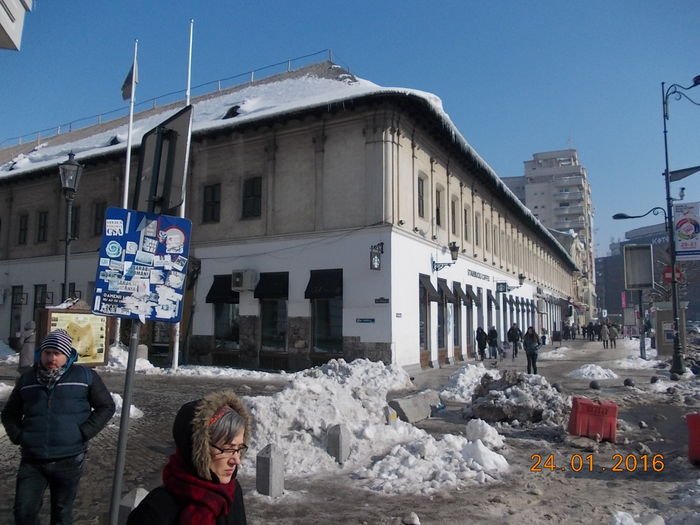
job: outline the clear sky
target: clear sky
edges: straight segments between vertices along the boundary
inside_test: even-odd
[[[575,147],[593,185],[597,255],[605,255],[611,238],[622,238],[626,230],[660,222],[659,217],[613,222],[613,213],[641,214],[655,206],[665,206],[661,81],[689,86],[700,71],[700,0],[609,0],[563,1],[559,0],[442,1],[322,0],[154,1],[34,0],[34,10],[27,15],[20,52],[0,50],[0,147],[16,144],[12,138],[127,106],[119,90],[131,64],[134,38],[139,40],[139,102],[185,88],[189,19],[194,19],[192,86],[228,77],[324,49],[332,49],[334,60],[360,77],[384,86],[405,87],[429,91],[441,97],[445,109],[467,140],[501,177],[523,174],[523,162],[537,152]],[[700,108],[685,100],[671,100],[668,133],[671,170],[700,165]],[[674,195],[685,185],[687,202],[700,201],[700,173],[672,185]],[[700,103],[700,85],[686,94]]]

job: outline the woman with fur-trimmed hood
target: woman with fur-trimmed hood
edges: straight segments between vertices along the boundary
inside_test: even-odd
[[[179,409],[173,425],[173,435],[176,445],[176,453],[171,455],[162,472],[163,485],[151,491],[131,513],[127,525],[193,524],[212,525],[243,525],[247,524],[241,488],[236,479],[237,469],[247,448],[250,431],[250,418],[241,400],[231,390],[211,394],[202,399],[187,403]]]

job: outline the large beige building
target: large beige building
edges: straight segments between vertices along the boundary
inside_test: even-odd
[[[580,269],[576,280],[574,300],[582,317],[579,322],[587,322],[596,316],[595,283],[595,258],[593,236],[593,223],[594,211],[591,195],[591,189],[585,167],[579,162],[578,153],[573,149],[535,153],[532,159],[524,162],[524,175],[517,177],[506,177],[502,179],[543,225],[552,230],[559,239],[570,237],[571,242],[565,242]]]
[[[309,67],[193,99],[194,119],[185,215],[192,220],[190,289],[182,331],[183,362],[229,364],[249,367],[299,369],[336,357],[348,359],[363,357],[408,367],[433,366],[474,357],[474,329],[496,326],[502,338],[511,322],[550,329],[560,326],[575,285],[578,268],[572,257],[466,142],[433,96],[407,89],[384,88],[355,77],[327,61]],[[91,302],[106,206],[120,206],[124,183],[126,129],[124,119],[47,139],[39,145],[19,145],[0,152],[0,247],[0,287],[4,301],[0,306],[0,337],[7,338],[44,305],[58,302],[62,289],[65,203],[58,183],[57,166],[71,150],[86,168],[76,197],[69,290]],[[181,108],[182,104],[158,108],[136,116],[136,139]],[[156,323],[149,331],[151,350],[169,344],[169,331]],[[138,168],[139,147],[134,150],[132,173]]]

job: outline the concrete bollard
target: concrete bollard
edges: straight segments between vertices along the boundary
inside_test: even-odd
[[[348,457],[350,453],[350,446],[351,434],[345,425],[337,424],[328,429],[327,436],[327,451],[331,456],[335,458],[338,463],[342,465]]]
[[[144,344],[141,344],[137,345],[137,358],[140,359],[144,359],[148,360],[148,346]]]
[[[284,455],[279,447],[274,444],[269,444],[258,453],[256,460],[256,488],[259,493],[273,497],[278,497],[284,494]]]
[[[126,525],[128,517],[132,510],[137,507],[144,498],[148,495],[148,491],[144,487],[139,487],[128,492],[121,500],[118,515],[118,525]]]

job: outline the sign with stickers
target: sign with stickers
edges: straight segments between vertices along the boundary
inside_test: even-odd
[[[92,311],[97,314],[151,321],[179,322],[181,314],[191,233],[191,223],[189,219],[110,207],[106,211],[105,225],[96,275]]]

